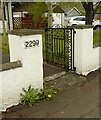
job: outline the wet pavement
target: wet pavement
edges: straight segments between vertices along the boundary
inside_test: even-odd
[[[63,68],[52,65],[49,64],[45,62],[43,62],[43,76],[44,78],[50,76],[54,75],[55,74],[61,73],[61,72],[65,70]]]
[[[44,100],[39,102],[38,104],[31,107],[27,107],[27,106],[21,108],[15,111],[10,111],[7,113],[3,113],[3,118],[99,118],[99,83],[101,71],[101,69],[91,73],[86,77],[78,75],[73,72],[67,72],[66,75],[63,76],[54,80],[48,81],[49,82],[44,82],[44,85],[53,86],[60,89],[60,92],[55,96],[53,100],[48,101]],[[62,71],[64,70],[55,66],[50,65],[46,63],[44,65],[44,72],[46,69],[46,73],[44,73],[44,77],[49,76],[55,73],[57,73]],[[7,57],[6,54],[5,57]]]
[[[9,62],[10,60],[9,54],[7,53],[3,53],[1,50],[0,53],[0,64],[4,63],[2,64]]]

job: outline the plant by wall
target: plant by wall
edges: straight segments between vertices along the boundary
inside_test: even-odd
[[[20,99],[20,104],[26,104],[30,106],[31,106],[40,99],[38,93],[39,95],[39,93],[38,89],[35,89],[31,87],[31,84],[27,90],[24,88],[22,89],[23,91],[24,92],[20,94],[21,98]]]
[[[20,94],[20,98],[21,96],[20,100],[20,104],[26,105],[24,104],[31,106],[35,103],[39,101],[40,100],[50,100],[54,98],[54,94],[55,96],[59,91],[59,90],[54,88],[53,86],[47,87],[46,86],[42,89],[41,90],[32,88],[31,85],[30,85],[27,90],[25,88],[21,89],[23,90],[23,93]]]
[[[56,89],[52,86],[48,87],[50,86],[44,86],[43,90],[41,90],[40,94],[39,92],[40,99],[44,99],[49,100],[54,98],[54,95],[58,93],[59,91],[60,90]]]

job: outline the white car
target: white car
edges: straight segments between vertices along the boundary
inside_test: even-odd
[[[85,16],[73,16],[75,17],[70,17],[68,20],[68,25],[67,23],[68,26],[77,25],[85,25]],[[97,20],[93,20],[93,23],[92,24],[94,25],[94,29],[96,29],[101,30],[101,21]]]

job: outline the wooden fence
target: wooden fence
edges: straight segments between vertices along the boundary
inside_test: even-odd
[[[13,23],[14,29],[33,29],[34,28],[34,24],[32,18],[30,17],[14,17],[13,19]]]
[[[46,17],[44,17],[40,18],[38,22],[37,21],[37,25],[35,25],[33,20],[32,17],[14,17],[13,19],[13,23],[14,29],[42,29],[46,28],[48,23],[46,22],[48,21]]]

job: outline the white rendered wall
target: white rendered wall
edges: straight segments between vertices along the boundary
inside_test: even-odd
[[[21,91],[22,93],[22,88],[28,88],[30,84],[32,87],[41,89],[42,87],[43,89],[43,67],[42,50],[42,35],[35,35],[23,36],[9,35],[10,53],[11,60],[12,62],[14,61],[21,60],[22,64],[22,67],[17,68],[5,71],[0,72],[0,76],[2,76],[2,81],[0,81],[1,84],[2,82],[2,94],[0,94],[0,98],[2,98],[2,111],[9,107],[13,105],[15,105],[19,103],[20,95]],[[25,48],[25,41],[28,40],[34,40],[39,40],[39,44],[40,45],[29,48]]]
[[[76,72],[83,75],[86,75],[92,71],[96,70],[97,69],[101,66],[100,58],[99,54],[100,55],[99,51],[101,50],[101,47],[95,47],[94,49],[93,44],[93,28],[86,28],[84,29],[75,29],[76,33],[75,36],[75,40],[74,55],[74,65],[76,68]]]
[[[61,22],[62,24],[61,18],[62,20],[61,13],[53,13],[53,28],[55,28],[59,25],[61,28]]]

